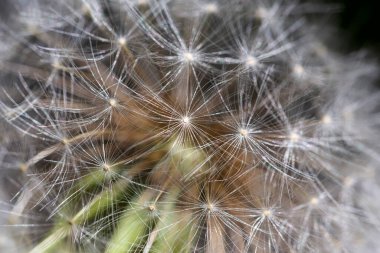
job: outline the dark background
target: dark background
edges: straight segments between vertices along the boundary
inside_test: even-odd
[[[339,4],[341,10],[338,14],[339,27],[346,38],[346,42],[353,51],[362,48],[370,48],[380,53],[380,0],[326,0],[327,3]]]

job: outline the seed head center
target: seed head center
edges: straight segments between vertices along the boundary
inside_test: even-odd
[[[249,133],[250,132],[246,129],[243,128],[239,129],[239,133],[241,137],[247,137]]]
[[[295,64],[297,65],[294,65],[293,70],[294,74],[298,76],[302,76],[303,75],[305,71],[303,67],[299,64]]]
[[[311,197],[310,203],[313,205],[317,205],[319,203],[319,199],[315,197],[313,197],[312,199]]]
[[[263,211],[262,215],[265,217],[271,217],[272,215],[272,211],[267,209]]]
[[[189,52],[187,52],[183,54],[183,57],[185,61],[189,62],[193,62],[195,58],[194,56],[195,55]]]
[[[332,119],[330,115],[325,115],[321,118],[323,119],[321,120],[323,124],[328,125],[332,123]]]
[[[187,116],[186,116],[182,118],[182,122],[185,124],[189,124],[190,122],[190,118]]]
[[[208,203],[206,206],[207,211],[210,213],[211,213],[215,212],[216,208],[214,204],[212,203]]]
[[[106,172],[109,172],[111,170],[111,166],[109,164],[105,163],[103,166],[103,170]]]
[[[260,19],[265,19],[268,15],[268,11],[267,9],[263,7],[259,7],[256,12],[256,17]]]
[[[118,44],[121,46],[125,46],[127,42],[126,38],[124,37],[120,37],[118,40]]]
[[[294,132],[292,132],[289,137],[290,141],[294,143],[299,141],[300,139],[300,135],[298,133]]]
[[[152,211],[156,211],[156,206],[153,204],[152,204],[148,206],[149,211],[154,212]]]
[[[118,101],[114,98],[110,98],[112,99],[109,99],[109,103],[111,107],[116,107],[118,105]]]
[[[246,65],[249,67],[255,67],[257,65],[258,61],[255,57],[252,56],[248,56],[246,59]]]

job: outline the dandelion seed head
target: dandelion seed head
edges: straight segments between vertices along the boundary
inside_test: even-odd
[[[210,202],[206,203],[203,206],[203,207],[207,212],[209,214],[215,213],[217,210],[217,208],[214,203]]]
[[[186,125],[188,125],[191,121],[190,117],[186,116],[182,118],[182,123]]]
[[[264,211],[263,209],[262,216],[266,218],[272,218],[270,217],[274,214],[273,213],[270,209],[265,209]]]
[[[319,199],[316,197],[312,197],[310,200],[310,204],[314,206],[319,204]]]
[[[117,107],[118,106],[118,102],[117,99],[113,98],[110,98],[109,101],[109,105],[112,107]]]
[[[20,171],[24,173],[26,173],[28,169],[28,168],[27,164],[23,163],[22,162],[19,166]]]
[[[137,0],[137,5],[141,6],[145,6],[148,5],[149,1],[150,0]]]
[[[376,138],[380,124],[378,119],[379,97],[370,89],[355,86],[354,83],[373,82],[375,64],[359,67],[366,60],[361,56],[345,57],[331,50],[328,44],[318,49],[321,40],[311,27],[321,7],[308,19],[315,5],[305,5],[290,1],[139,0],[103,1],[98,0],[62,1],[33,0],[33,11],[26,10],[15,27],[21,24],[21,31],[0,28],[0,38],[14,38],[10,46],[1,39],[0,52],[21,50],[1,58],[0,126],[3,134],[0,138],[0,222],[6,223],[6,234],[24,235],[23,227],[37,234],[27,238],[31,252],[59,251],[67,249],[86,252],[128,252],[132,250],[151,252],[187,251],[212,252],[321,252],[342,251],[334,243],[340,240],[345,251],[357,240],[356,234],[360,234],[360,240],[376,241],[378,234],[366,231],[371,226],[377,229],[377,203],[372,203],[379,189],[376,181],[379,161],[379,145]],[[9,191],[12,201],[2,201]],[[374,168],[367,172],[363,163]],[[19,247],[4,251],[20,252]]]
[[[203,7],[204,11],[208,13],[217,13],[219,9],[217,4],[215,3],[206,3]]]
[[[195,61],[196,57],[194,54],[194,53],[189,52],[185,52],[184,54],[183,52],[183,59],[185,62],[189,62],[190,63],[194,61]]]
[[[299,64],[295,64],[293,67],[293,72],[297,77],[301,77],[305,72],[304,68],[303,66]]]
[[[240,128],[239,131],[239,135],[244,138],[248,136],[249,134],[249,130],[248,130],[244,128]]]
[[[154,212],[157,210],[156,205],[152,204],[151,203],[148,207],[149,211]]]
[[[124,37],[119,37],[117,41],[120,47],[125,47],[127,44],[127,39]]]
[[[69,226],[75,226],[75,223],[73,219],[67,219],[66,221]]]
[[[255,15],[256,17],[260,19],[266,19],[268,17],[269,13],[267,9],[263,7],[260,7],[256,10]]]
[[[250,55],[251,56],[247,56],[245,60],[245,63],[247,67],[253,67],[257,66],[258,62],[257,58],[254,57]]]
[[[301,138],[301,136],[296,131],[292,131],[289,135],[289,138],[290,142],[295,143],[299,142]]]
[[[345,176],[343,183],[344,181],[344,186],[349,188],[349,186],[350,188],[353,184],[354,186],[355,180],[352,176],[347,176],[346,178]]]
[[[332,122],[332,117],[329,115],[327,114],[323,116],[321,121],[323,121],[321,122],[325,125],[330,125]]]
[[[110,172],[112,170],[112,166],[110,164],[106,163],[104,163],[102,167],[104,172]]]
[[[90,16],[91,14],[91,9],[89,5],[87,4],[89,3],[82,3],[80,10],[80,11],[82,14],[82,15],[86,16]]]

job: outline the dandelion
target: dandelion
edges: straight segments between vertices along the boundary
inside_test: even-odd
[[[380,128],[379,102],[380,94],[376,87],[377,65],[362,53],[346,55],[332,49],[320,35],[327,33],[323,27],[319,28],[314,22],[326,6],[289,1],[119,0],[88,0],[52,1],[34,0],[27,4],[14,3],[15,11],[10,20],[0,25],[0,152],[0,249],[5,252],[104,252],[108,253],[143,252],[267,253],[272,252],[374,252],[379,248],[380,222],[377,195],[380,191],[378,173],[380,166],[378,137]]]

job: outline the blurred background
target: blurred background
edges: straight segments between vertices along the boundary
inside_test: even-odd
[[[348,41],[348,43],[352,50],[363,48],[363,47],[375,50],[379,53],[380,51],[380,0],[327,0],[328,3],[332,3],[340,5],[341,9],[338,13],[339,26]]]

